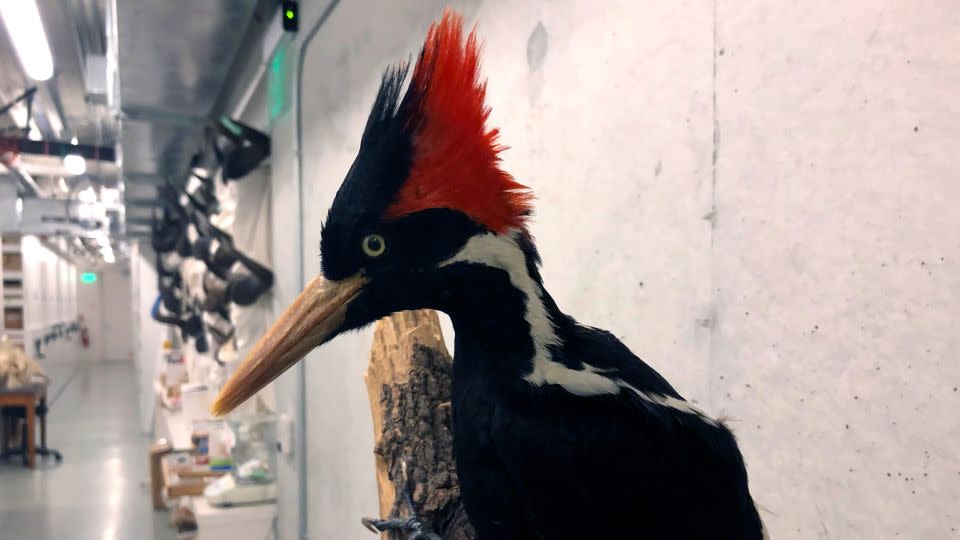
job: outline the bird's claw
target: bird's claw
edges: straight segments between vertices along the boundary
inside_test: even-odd
[[[364,517],[360,521],[366,528],[372,532],[377,533],[389,530],[401,530],[403,531],[412,529],[415,518],[409,518],[403,519],[399,518],[383,519]]]
[[[405,519],[397,518],[386,519],[386,520],[365,517],[360,521],[367,529],[374,533],[378,533],[390,530],[413,533],[407,540],[443,540],[439,536],[428,530],[418,517],[414,516]]]
[[[412,488],[407,469],[407,460],[402,460],[401,465],[401,472],[403,480],[402,487],[399,494],[411,514],[409,518],[400,518],[378,519],[365,517],[361,519],[361,523],[372,532],[377,533],[389,530],[393,530],[413,534],[406,540],[442,540],[440,536],[433,533],[416,512],[411,495]]]

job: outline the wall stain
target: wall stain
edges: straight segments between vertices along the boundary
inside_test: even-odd
[[[528,38],[527,47],[527,61],[531,72],[536,71],[541,67],[548,52],[548,37],[547,32],[542,22],[538,22]]]

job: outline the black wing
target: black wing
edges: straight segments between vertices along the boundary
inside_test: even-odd
[[[658,374],[609,333],[580,326],[575,336],[564,336],[565,364],[585,363],[628,384],[617,395],[575,396],[556,386],[544,386],[531,401],[516,405],[494,422],[494,437],[498,442],[499,454],[544,539],[582,538],[651,538],[733,540],[761,540],[764,530],[748,489],[746,468],[733,434],[723,425],[687,407],[681,396]]]

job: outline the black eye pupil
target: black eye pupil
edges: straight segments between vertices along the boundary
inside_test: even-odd
[[[367,245],[370,250],[376,252],[381,248],[381,240],[377,237],[371,237],[367,239]]]

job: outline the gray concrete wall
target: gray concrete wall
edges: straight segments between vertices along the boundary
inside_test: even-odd
[[[543,254],[545,282],[562,308],[586,323],[608,328],[706,410],[731,417],[749,465],[753,491],[774,538],[954,538],[960,525],[960,419],[957,313],[960,309],[960,221],[954,148],[960,140],[958,105],[952,96],[960,86],[960,13],[951,2],[829,2],[557,1],[488,0],[455,3],[485,38],[491,121],[503,129],[505,167],[539,196],[533,230]],[[384,66],[416,53],[426,28],[448,2],[351,0],[339,4],[307,52],[303,102],[305,179],[302,242],[298,243],[292,114],[273,122],[272,255],[277,264],[276,307],[286,306],[298,290],[296,256],[303,251],[307,277],[318,271],[320,222],[358,148],[359,136]],[[344,336],[307,358],[308,516],[310,538],[367,538],[357,518],[377,513],[369,412],[362,378],[371,338],[369,332]],[[296,536],[296,471],[290,460],[281,471],[281,534],[288,539]],[[293,374],[277,383],[278,410],[295,411]],[[303,29],[310,28],[326,6],[303,3]]]
[[[717,103],[720,137],[716,198],[718,218],[712,260],[717,318],[711,362],[711,407],[735,416],[758,498],[777,516],[767,517],[777,538],[960,538],[960,362],[958,358],[960,313],[960,194],[956,148],[960,138],[960,106],[953,97],[960,88],[960,12],[954,2],[890,2],[721,2],[718,17]]]

